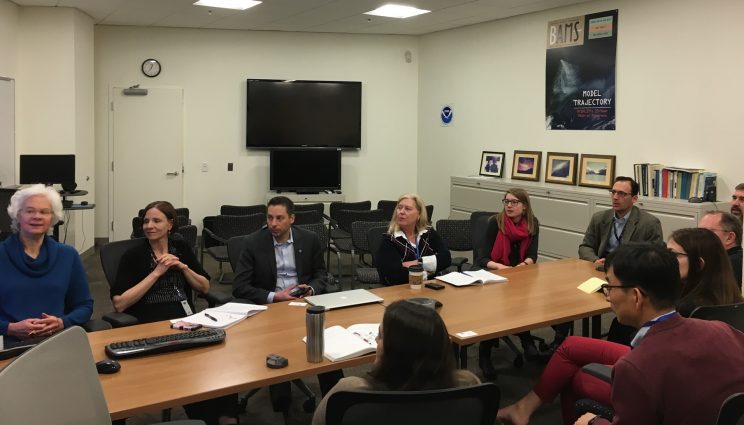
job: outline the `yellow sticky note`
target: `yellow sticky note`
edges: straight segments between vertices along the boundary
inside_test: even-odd
[[[593,277],[580,284],[577,288],[585,293],[590,294],[599,291],[601,286],[606,283],[605,280],[595,277]]]

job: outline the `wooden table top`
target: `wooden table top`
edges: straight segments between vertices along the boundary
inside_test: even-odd
[[[593,263],[577,259],[563,259],[499,271],[496,273],[508,278],[508,282],[458,287],[444,283],[445,289],[435,290],[423,287],[419,290],[412,290],[407,284],[371,290],[384,299],[386,306],[396,300],[417,297],[430,297],[442,302],[443,306],[438,310],[447,326],[452,340],[459,345],[468,345],[484,340],[600,314],[611,311],[609,304],[601,293],[586,294],[578,290],[577,286],[591,277],[604,278],[604,273],[595,270]],[[469,337],[461,337],[456,334],[473,330],[477,335]]]
[[[338,369],[373,362],[374,354],[334,363],[326,360],[320,363],[307,363],[303,339],[305,335],[305,308],[285,303],[271,304],[268,309],[227,329],[227,338],[223,344],[171,353],[121,360],[122,371],[111,375],[99,375],[112,418],[117,419],[255,388]],[[576,259],[563,259],[498,272],[510,280],[505,283],[456,287],[446,284],[443,290],[436,291],[426,288],[411,290],[407,284],[371,290],[384,298],[383,304],[374,304],[326,312],[326,327],[336,325],[347,326],[357,323],[380,323],[385,307],[396,300],[417,297],[432,297],[444,304],[440,311],[453,341],[459,345],[468,345],[482,340],[608,312],[609,305],[601,294],[585,294],[575,288],[591,276],[603,277],[602,273],[595,271],[592,263]],[[105,358],[104,348],[107,343],[178,332],[170,329],[168,321],[159,322],[87,334],[96,361]],[[282,369],[270,369],[265,366],[265,356],[271,352],[288,358],[289,366]],[[457,336],[462,331],[474,331],[476,335],[469,337]]]

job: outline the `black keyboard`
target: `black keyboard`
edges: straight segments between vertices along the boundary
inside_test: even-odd
[[[203,329],[200,330],[166,335],[126,341],[114,342],[106,345],[105,350],[108,357],[117,358],[134,357],[182,350],[220,343],[225,339],[226,335],[224,329]]]

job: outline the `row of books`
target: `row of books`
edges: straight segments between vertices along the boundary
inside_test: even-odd
[[[643,163],[645,164],[634,164],[634,176],[640,187],[640,195],[679,199],[688,199],[694,197],[707,199],[711,191],[715,192],[717,174],[700,169],[669,167],[659,164]]]

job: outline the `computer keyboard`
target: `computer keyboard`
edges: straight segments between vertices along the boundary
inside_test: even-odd
[[[114,358],[119,358],[134,357],[188,349],[208,345],[217,344],[225,340],[226,335],[224,329],[204,329],[193,331],[166,335],[126,341],[114,342],[106,345],[105,350],[108,356]]]

